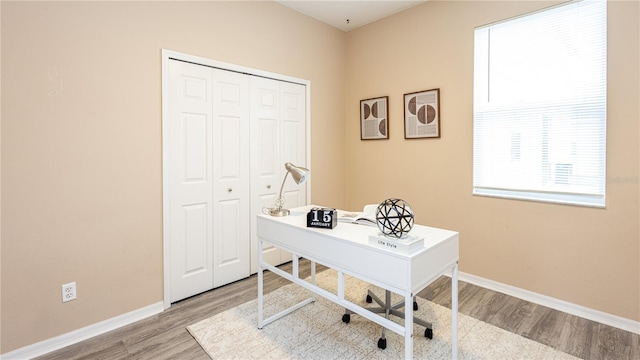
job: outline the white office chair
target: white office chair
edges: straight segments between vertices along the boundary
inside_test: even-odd
[[[366,308],[375,313],[384,314],[385,318],[389,319],[390,315],[394,315],[403,319],[405,318],[405,313],[399,309],[404,308],[404,300],[394,304],[391,303],[391,293],[389,290],[385,290],[385,299],[384,301],[375,295],[371,290],[367,290],[366,301],[367,303],[371,303],[375,301],[378,306],[376,307]],[[424,336],[429,339],[433,338],[432,324],[415,316],[413,318],[414,323],[425,327],[425,331]],[[378,341],[378,348],[382,349],[386,349],[386,328],[382,326],[382,332],[381,337]],[[369,204],[364,207],[363,212],[375,215],[378,204]],[[355,313],[345,308],[345,313],[342,318],[343,323],[349,323],[351,314]],[[414,311],[418,310],[418,305],[415,296],[413,298],[413,309]]]

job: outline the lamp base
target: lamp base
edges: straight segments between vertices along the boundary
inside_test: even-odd
[[[271,216],[280,217],[288,216],[290,213],[289,209],[277,208],[276,209],[272,209],[270,210],[270,214]]]

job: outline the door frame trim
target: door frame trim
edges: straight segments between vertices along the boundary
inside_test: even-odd
[[[311,115],[310,105],[311,81],[281,74],[200,57],[166,49],[162,49],[162,80],[162,165],[163,169],[162,173],[163,231],[163,304],[165,310],[171,306],[170,296],[171,292],[171,271],[170,266],[171,262],[169,220],[169,176],[164,170],[168,169],[169,123],[169,60],[175,60],[231,71],[288,82],[305,85],[306,107],[306,132],[305,136],[306,146],[306,164],[310,167],[311,155],[310,157],[311,143],[310,133]],[[311,203],[311,178],[307,186],[306,199],[307,203]]]

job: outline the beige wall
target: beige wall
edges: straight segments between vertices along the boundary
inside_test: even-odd
[[[347,101],[347,203],[352,209],[392,197],[404,198],[413,206],[418,223],[459,230],[461,239],[461,271],[636,321],[640,320],[639,161],[639,68],[639,5],[638,1],[610,2],[608,9],[608,66],[607,209],[598,209],[472,196],[472,133],[473,28],[550,5],[542,2],[432,1],[425,4],[348,33]],[[403,140],[403,94],[440,87],[442,137],[438,139]],[[361,141],[359,133],[359,100],[385,95],[390,97],[390,140]]]
[[[345,33],[271,2],[1,2],[2,9],[2,274],[1,349],[2,354],[163,300],[162,240],[161,48],[311,80],[312,201],[344,207],[344,89]],[[76,280],[79,299],[62,305],[60,285]]]

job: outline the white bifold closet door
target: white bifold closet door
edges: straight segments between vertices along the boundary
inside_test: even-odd
[[[255,232],[256,215],[275,203],[285,173],[284,162],[306,167],[306,89],[304,85],[249,75],[176,60],[169,60],[169,88],[168,105],[169,119],[165,146],[168,160],[164,178],[169,180],[168,188],[169,200],[164,213],[170,239],[170,301],[174,302],[210,289],[244,278],[257,271],[257,238]],[[307,204],[307,185],[299,186],[289,178],[284,189],[285,207],[290,208]],[[291,260],[290,255],[267,244],[264,249],[265,259],[272,264],[278,265]]]
[[[303,85],[259,77],[251,77],[251,133],[252,205],[251,230],[252,236],[251,273],[257,273],[257,253],[256,219],[255,215],[274,205],[286,172],[284,165],[288,161],[299,166],[306,166],[306,89]],[[305,205],[307,196],[307,186],[299,186],[290,177],[285,184],[283,195],[285,201],[284,208],[290,208]],[[268,263],[278,265],[291,260],[291,254],[265,243],[263,249],[263,258]]]
[[[247,225],[250,214],[249,120],[249,78],[237,73],[171,60],[170,65],[170,119],[170,189],[171,279],[171,302],[176,301],[250,275],[250,229]]]

